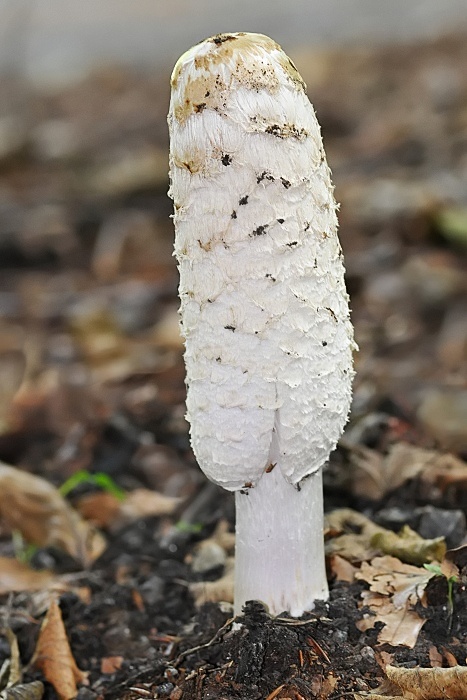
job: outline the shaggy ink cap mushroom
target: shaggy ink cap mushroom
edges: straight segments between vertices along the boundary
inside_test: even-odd
[[[237,524],[235,605],[238,613],[246,599],[261,599],[275,615],[284,610],[298,616],[328,595],[324,564],[321,469],[345,426],[351,401],[353,334],[337,227],[336,204],[317,119],[295,65],[272,39],[256,33],[219,34],[198,44],[180,57],[173,72],[169,118],[171,195],[174,201],[175,249],[180,274],[181,328],[186,347],[187,409],[192,446],[200,467],[211,480],[236,494]]]

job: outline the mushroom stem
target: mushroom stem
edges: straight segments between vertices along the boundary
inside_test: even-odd
[[[246,601],[256,599],[266,604],[273,616],[287,610],[292,616],[301,616],[304,611],[312,609],[316,599],[328,599],[328,592],[324,556],[322,475],[320,470],[303,479],[299,489],[286,481],[277,465],[270,473],[265,473],[255,486],[247,492],[236,492],[236,552],[235,613],[239,615]]]

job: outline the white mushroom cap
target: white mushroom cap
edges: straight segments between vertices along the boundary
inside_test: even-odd
[[[344,279],[344,268],[337,233],[336,204],[317,119],[295,66],[275,42],[263,35],[242,33],[217,35],[198,44],[180,58],[173,72],[169,124],[171,139],[170,168],[176,237],[175,250],[180,270],[181,326],[186,345],[187,405],[193,450],[202,469],[210,479],[232,491],[254,486],[270,464],[273,433],[277,448],[273,456],[286,480],[295,484],[321,467],[336,444],[346,422],[351,400],[353,334]]]

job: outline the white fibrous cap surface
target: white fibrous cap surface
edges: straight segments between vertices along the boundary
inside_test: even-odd
[[[344,279],[344,267],[337,232],[336,205],[318,123],[296,68],[276,43],[262,35],[241,33],[211,37],[184,54],[174,68],[169,118],[171,195],[174,201],[175,251],[180,270],[181,326],[186,345],[187,416],[190,423],[192,445],[199,464],[210,479],[231,491],[254,486],[270,463],[272,437],[275,431],[279,467],[286,480],[294,484],[321,467],[335,446],[345,424],[351,400],[353,334]]]

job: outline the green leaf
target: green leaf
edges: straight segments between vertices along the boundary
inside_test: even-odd
[[[119,500],[124,500],[126,494],[124,490],[120,488],[110,476],[104,473],[100,472],[93,474],[86,470],[80,470],[73,475],[63,483],[59,489],[61,495],[65,497],[78,486],[84,484],[92,484],[113,495]]]

